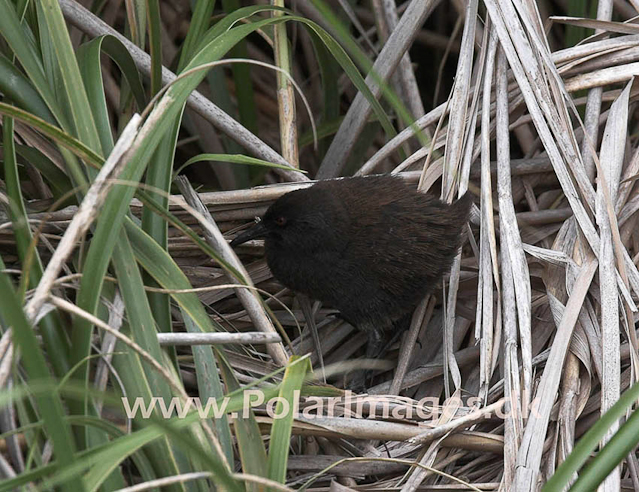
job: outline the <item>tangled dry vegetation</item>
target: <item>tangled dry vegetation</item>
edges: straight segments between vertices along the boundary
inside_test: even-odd
[[[455,31],[444,35],[422,27],[438,2],[415,0],[397,8],[373,1],[350,12],[358,41],[375,63],[374,68],[384,80],[398,66],[389,83],[411,113],[420,115],[414,125],[424,132],[421,141],[396,118],[400,132],[390,140],[374,125],[371,104],[343,77],[338,79],[343,120],[333,128],[335,136],[321,139],[319,152],[302,143],[298,150],[296,129],[311,128],[298,95],[296,114],[280,110],[274,95],[275,71],[252,67],[260,138],[292,163],[299,162],[310,178],[326,178],[344,174],[398,173],[415,186],[448,199],[470,190],[476,202],[461,255],[443,286],[416,311],[410,331],[387,354],[384,369],[368,392],[377,398],[363,407],[363,419],[348,418],[341,403],[331,417],[294,421],[286,485],[296,488],[314,478],[310,490],[371,485],[383,490],[538,490],[583,435],[639,376],[636,327],[639,294],[639,245],[637,177],[639,173],[635,76],[639,71],[639,29],[635,23],[618,21],[637,15],[635,2],[615,2],[615,22],[600,4],[600,21],[551,16],[551,3],[509,0],[475,0],[447,6],[446,14],[461,16]],[[277,349],[259,345],[225,349],[238,382],[250,383],[273,372],[280,361],[273,354],[310,354],[316,375],[322,372],[296,296],[275,281],[266,266],[261,242],[252,242],[238,250],[239,258],[291,342]],[[271,170],[260,178],[267,185],[250,188],[247,176],[233,174],[233,164],[213,164],[188,171],[194,186],[212,172],[217,190],[193,193],[186,179],[179,183],[192,206],[203,204],[227,240],[285,192],[306,185],[307,177],[293,171]],[[230,332],[252,331],[270,322],[239,298],[224,270],[176,227],[169,226],[168,252],[186,275],[211,316]],[[361,355],[366,337],[325,306],[313,305],[324,365],[332,369]],[[427,47],[456,62],[453,84],[446,100],[426,111],[418,88],[417,66],[402,50],[412,45],[411,57]],[[322,87],[309,36],[298,27],[289,29],[298,55],[291,69],[314,112],[322,112]],[[203,151],[213,152],[228,138],[205,124],[205,110],[192,98],[176,159]],[[165,31],[164,57],[174,59],[182,32],[187,28],[186,2],[162,2]],[[55,248],[77,209],[71,208],[29,214],[34,221],[44,218],[42,248]],[[634,452],[607,478],[605,490],[639,490],[639,466]],[[187,390],[197,393],[197,378],[189,350],[177,351]],[[566,25],[598,31],[571,48],[552,49],[563,42]],[[201,224],[182,207],[176,187],[176,200],[168,209],[200,235],[206,233]],[[249,41],[248,57],[273,62],[270,47]],[[272,160],[263,142],[244,142],[249,154]],[[311,2],[295,3],[301,14],[325,23]],[[108,98],[117,102],[118,85],[108,71],[105,77]],[[273,421],[260,409],[256,418],[265,437]],[[284,108],[294,89],[284,83],[279,106]],[[6,246],[14,243],[11,229],[2,228],[0,242]],[[115,25],[119,13],[108,8],[102,19]],[[341,372],[328,376],[328,383],[343,388]],[[87,32],[91,30],[65,11],[68,21]],[[36,198],[42,184],[34,178],[30,192]],[[130,210],[140,217],[142,204],[134,199]],[[440,71],[440,85],[446,86],[446,70]],[[231,93],[239,99],[241,90],[232,84]],[[374,95],[382,91],[369,79]]]

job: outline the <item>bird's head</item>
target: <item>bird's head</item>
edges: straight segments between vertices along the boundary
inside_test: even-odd
[[[344,239],[348,216],[341,207],[341,202],[325,190],[314,186],[307,189],[293,191],[282,196],[267,210],[261,220],[233,240],[230,245],[234,247],[253,239],[264,238],[268,247],[272,246],[285,249],[294,249],[299,251],[312,250],[319,248],[327,249],[338,246]]]

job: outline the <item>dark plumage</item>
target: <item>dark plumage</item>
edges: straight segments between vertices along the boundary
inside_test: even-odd
[[[345,319],[358,328],[367,332],[369,337],[368,357],[377,357],[384,346],[383,333],[411,312],[422,298],[433,290],[448,270],[460,246],[463,227],[467,220],[472,201],[468,193],[450,205],[408,186],[402,178],[386,175],[321,181],[309,188],[291,192],[279,198],[267,211],[262,220],[234,239],[230,245],[235,246],[254,238],[265,238],[266,260],[274,276],[287,287],[337,308]]]

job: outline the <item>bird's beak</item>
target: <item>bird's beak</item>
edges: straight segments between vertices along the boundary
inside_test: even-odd
[[[253,239],[264,238],[267,234],[267,229],[263,222],[264,221],[259,221],[247,230],[237,236],[232,240],[230,244],[232,248],[233,248],[246,242]]]

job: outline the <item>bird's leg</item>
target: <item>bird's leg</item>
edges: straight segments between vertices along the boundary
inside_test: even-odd
[[[315,323],[310,300],[305,294],[298,294],[298,298],[305,318],[310,331],[318,359],[319,364],[321,371],[323,382],[326,383],[325,369],[323,357],[320,340],[316,324]]]
[[[371,326],[366,326],[364,329],[368,336],[368,340],[366,352],[366,359],[376,359],[380,358],[386,350],[386,346],[384,342],[384,334],[382,330]],[[352,390],[357,393],[363,392],[368,386],[371,381],[374,374],[374,370],[368,369],[360,369],[355,372],[349,385]]]
[[[378,357],[382,357],[385,353],[387,351],[399,340],[400,340],[405,331],[401,330],[397,330],[392,336],[388,342],[388,343],[384,344],[383,353]]]
[[[380,357],[385,350],[385,346],[383,333],[381,329],[375,328],[368,328],[367,330],[368,340],[366,354],[366,359],[376,359]]]

